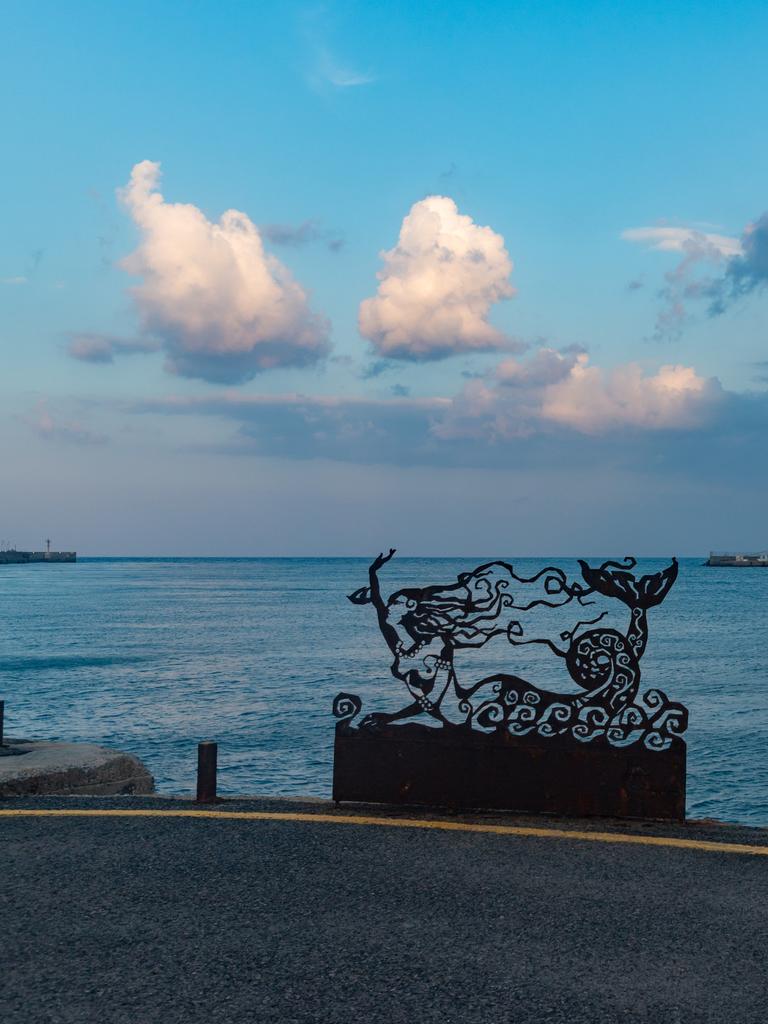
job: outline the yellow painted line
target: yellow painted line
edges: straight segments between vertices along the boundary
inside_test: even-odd
[[[458,832],[651,846],[734,854],[768,856],[768,846],[607,832],[461,822],[452,821],[315,813],[181,809],[0,809],[0,818],[177,818],[258,821],[279,821],[402,828],[427,829]]]

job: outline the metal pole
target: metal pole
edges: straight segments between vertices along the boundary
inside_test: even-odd
[[[198,744],[197,784],[196,803],[215,803],[217,799],[217,742],[205,741]]]

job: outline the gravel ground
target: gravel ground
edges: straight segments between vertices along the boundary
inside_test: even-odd
[[[167,1024],[406,1022],[452,1024],[626,1022],[765,1024],[768,989],[768,857],[555,839],[319,823],[162,818],[0,818],[0,1021],[4,1024]],[[595,822],[589,828],[767,845],[766,831],[710,824],[648,826]],[[0,803],[0,809],[62,807],[186,807],[184,802],[149,798],[41,799]],[[228,801],[225,808],[328,812],[333,807],[313,801]],[[488,815],[478,820],[530,825],[523,819]],[[584,822],[552,821],[551,826],[585,828]]]

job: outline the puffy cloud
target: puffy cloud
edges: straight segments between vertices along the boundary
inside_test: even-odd
[[[72,335],[67,350],[71,357],[80,361],[102,364],[113,364],[115,355],[124,355],[155,352],[159,349],[159,344],[149,339],[128,339],[105,334],[81,332]]]
[[[437,359],[461,352],[516,347],[486,319],[493,304],[513,296],[514,290],[509,281],[512,265],[502,237],[490,228],[476,225],[470,217],[459,213],[455,202],[448,197],[435,195],[415,203],[403,221],[396,247],[382,253],[384,266],[378,275],[380,282],[376,296],[363,300],[359,310],[360,333],[372,342],[376,351],[384,357],[417,360]]]
[[[606,434],[621,428],[643,431],[693,429],[705,422],[722,391],[718,381],[700,377],[691,366],[663,366],[655,373],[647,375],[639,364],[629,364],[608,370],[589,365],[588,355],[577,349],[561,351],[542,349],[526,363],[506,359],[485,379],[470,380],[453,400],[450,407],[432,429],[435,434],[446,441],[466,437],[495,442],[550,432],[558,427],[584,434]]]
[[[547,347],[543,347],[525,362],[513,359],[507,359],[498,364],[494,372],[495,379],[503,386],[521,388],[534,388],[554,384],[568,377],[582,352],[582,348],[574,347],[563,350],[557,350]]]
[[[535,401],[524,390],[514,397],[504,396],[501,390],[486,379],[478,378],[468,380],[459,393],[454,397],[443,415],[431,425],[432,434],[444,442],[456,443],[470,438],[480,448],[490,444],[498,447],[498,442],[534,436],[536,429],[537,410]]]
[[[230,209],[214,224],[192,204],[167,203],[158,189],[161,165],[145,160],[134,167],[128,185],[117,193],[141,232],[140,246],[120,266],[143,281],[131,291],[147,332],[161,339],[168,357],[168,368],[179,375],[229,383],[246,381],[261,371],[275,367],[300,366],[317,361],[328,352],[328,321],[310,311],[307,294],[278,259],[265,251],[259,230],[246,214]]]
[[[698,376],[693,368],[679,365],[664,365],[654,374],[645,374],[640,364],[632,363],[608,371],[589,365],[587,354],[580,354],[566,377],[544,388],[541,404],[541,418],[569,426],[584,433],[599,433],[618,427],[629,426],[644,429],[679,429],[695,427],[703,421],[711,403],[722,393],[718,382]]]
[[[572,348],[560,351],[545,346],[524,362],[513,358],[503,360],[489,373],[469,379],[462,389],[453,399],[445,414],[432,428],[435,435],[446,441],[470,437],[482,442],[495,442],[531,436],[542,429],[541,402],[543,389],[568,377],[582,349]]]

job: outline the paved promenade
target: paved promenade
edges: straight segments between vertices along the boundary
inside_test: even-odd
[[[311,802],[253,800],[222,803],[203,816],[178,816],[195,805],[152,798],[43,798],[0,802],[0,1021],[5,1024],[226,1024],[230,1022],[444,1024],[627,1022],[765,1024],[768,1011],[768,831],[703,825],[655,826],[534,820],[495,816],[445,818]]]

